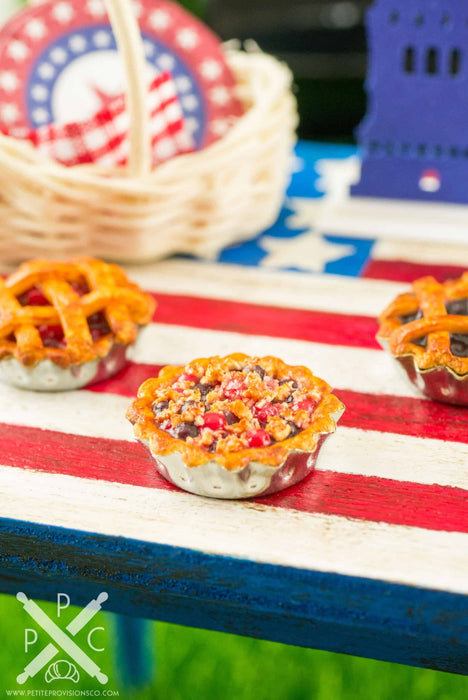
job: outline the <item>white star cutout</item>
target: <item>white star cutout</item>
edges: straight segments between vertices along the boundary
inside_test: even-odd
[[[8,103],[4,103],[0,108],[0,112],[2,120],[6,123],[10,124],[14,122],[18,119],[19,115],[19,111],[16,105]]]
[[[25,28],[26,34],[32,39],[40,39],[44,37],[46,33],[46,27],[43,21],[39,19],[33,19],[29,22],[28,22]]]
[[[66,62],[68,53],[64,49],[60,47],[57,47],[52,50],[50,54],[50,58],[55,64],[60,65],[64,64]]]
[[[42,108],[38,108],[34,110],[33,109],[32,115],[35,122],[39,124],[46,124],[50,121],[50,117],[49,113],[46,109]]]
[[[95,17],[104,16],[106,13],[106,9],[102,0],[88,0],[87,5],[87,9],[88,13]]]
[[[55,70],[51,63],[47,63],[45,62],[40,65],[38,69],[38,73],[41,78],[45,80],[49,80],[53,78],[55,74]]]
[[[192,90],[192,84],[191,80],[187,77],[185,76],[181,76],[175,80],[175,84],[177,89],[179,93],[184,93],[188,92]]]
[[[31,94],[34,100],[39,102],[47,100],[49,96],[49,91],[44,85],[36,84],[31,90]]]
[[[196,96],[192,94],[191,95],[187,95],[182,98],[182,104],[184,109],[188,111],[193,111],[197,109],[199,102]]]
[[[161,54],[158,59],[158,65],[161,69],[162,70],[166,70],[171,71],[175,66],[175,61],[174,57],[169,54]]]
[[[11,92],[17,89],[19,85],[19,81],[17,76],[15,72],[9,71],[5,71],[0,74],[0,85],[6,92]]]
[[[66,24],[72,19],[74,15],[74,11],[72,7],[69,3],[64,2],[60,2],[55,5],[52,11],[52,15],[57,21],[61,23]]]
[[[108,47],[111,43],[112,39],[109,33],[104,30],[96,32],[93,36],[93,42],[97,48],[104,48]]]
[[[18,40],[9,43],[7,54],[14,60],[17,61],[21,61],[25,59],[29,54],[29,50],[26,44]]]
[[[166,29],[169,25],[171,20],[169,14],[162,10],[155,10],[151,15],[149,20],[150,26],[156,30],[162,30]]]
[[[225,86],[220,86],[211,90],[210,95],[211,100],[216,104],[224,106],[230,101],[231,97],[229,90]]]
[[[71,37],[69,41],[69,46],[71,50],[75,53],[79,53],[83,52],[86,48],[87,44],[86,39],[78,34]]]
[[[177,33],[176,40],[179,46],[184,49],[190,50],[195,48],[199,42],[198,34],[193,30],[189,28],[186,28],[181,30]]]
[[[269,254],[262,260],[261,265],[265,267],[276,268],[293,268],[317,272],[322,272],[326,264],[333,261],[339,260],[356,252],[356,246],[333,243],[326,240],[319,234],[309,231],[292,238],[282,239],[269,236],[262,237],[259,245]]]
[[[222,70],[221,64],[215,60],[207,60],[202,63],[201,68],[201,73],[206,79],[211,81],[215,80],[221,76]]]

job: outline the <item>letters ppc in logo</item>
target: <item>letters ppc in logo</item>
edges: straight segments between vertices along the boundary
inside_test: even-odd
[[[76,643],[72,638],[88,624],[101,609],[102,605],[108,598],[108,594],[104,591],[94,600],[89,603],[63,630],[31,599],[22,592],[17,592],[17,598],[23,605],[25,610],[30,616],[49,636],[51,640],[47,646],[25,667],[24,672],[17,676],[17,682],[22,685],[30,678],[34,677],[45,665],[50,664],[46,672],[46,681],[69,679],[77,683],[79,679],[79,672],[75,665],[68,661],[59,660],[50,663],[62,650],[80,667],[90,676],[97,679],[101,684],[107,684],[108,678],[98,666]],[[28,647],[36,642],[38,637],[36,630],[32,629],[25,629],[25,651],[28,652]],[[59,592],[57,599],[57,614],[60,618],[60,610],[66,608],[71,603],[68,595]],[[96,627],[89,631],[87,640],[90,647],[96,651],[103,651],[103,649],[93,646],[91,639],[93,632],[104,628]],[[61,604],[64,599],[67,601],[66,605]]]

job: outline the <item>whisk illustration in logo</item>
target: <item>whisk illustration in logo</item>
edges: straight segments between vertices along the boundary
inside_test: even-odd
[[[58,680],[69,680],[77,683],[80,678],[80,669],[103,685],[108,682],[108,677],[90,657],[87,652],[83,651],[73,638],[86,627],[101,609],[102,605],[108,598],[108,594],[104,591],[88,603],[64,629],[44,612],[32,599],[28,599],[25,593],[19,591],[16,597],[23,605],[24,609],[39,627],[48,634],[50,641],[26,666],[16,679],[19,684],[23,684],[30,678],[34,677],[45,668],[45,680],[48,684]],[[25,628],[25,652],[35,651],[34,646],[38,640],[38,631],[33,628]],[[99,630],[104,630],[103,626],[95,626],[88,631],[86,642],[88,647],[95,652],[100,652],[105,649],[94,644],[93,635]],[[61,617],[61,611],[67,608],[70,604],[70,597],[64,593],[57,593],[57,618]],[[69,659],[55,659],[61,652],[65,652]]]

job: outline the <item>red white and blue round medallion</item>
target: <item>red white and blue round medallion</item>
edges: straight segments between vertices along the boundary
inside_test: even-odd
[[[0,32],[0,128],[7,129],[21,127],[36,128],[53,122],[60,124],[88,119],[110,100],[124,91],[124,78],[121,61],[103,0],[55,0],[45,2],[19,13]],[[222,136],[243,112],[242,106],[235,94],[235,79],[227,64],[219,41],[208,28],[178,5],[166,0],[134,0],[133,5],[140,24],[148,66],[148,79],[163,71],[169,71],[173,77],[187,124],[198,148],[205,147]]]

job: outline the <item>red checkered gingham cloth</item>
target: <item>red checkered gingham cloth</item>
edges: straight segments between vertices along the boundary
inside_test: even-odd
[[[111,168],[125,164],[129,155],[129,116],[124,95],[120,95],[113,98],[89,120],[61,125],[50,124],[33,130],[14,128],[8,129],[7,135],[30,140],[40,152],[66,166],[73,166],[92,163]],[[151,116],[150,129],[154,166],[159,164],[178,154],[189,152],[194,149],[194,141],[187,129],[175,86],[170,73],[165,72],[158,75],[150,86],[148,104]]]

